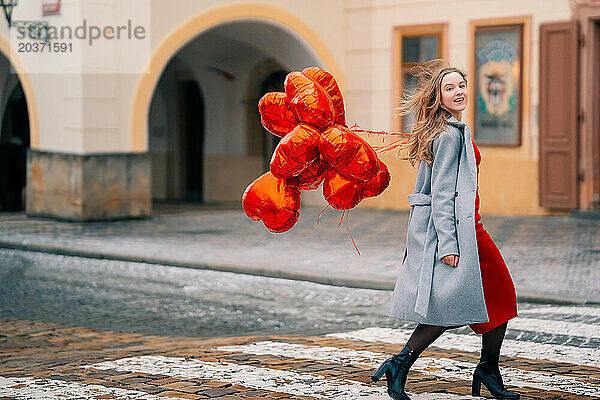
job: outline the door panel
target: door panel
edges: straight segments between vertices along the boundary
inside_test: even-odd
[[[576,20],[567,22],[541,24],[540,29],[539,136],[539,173],[540,205],[544,207],[568,209],[577,207],[578,197],[577,165],[578,160],[578,32]]]

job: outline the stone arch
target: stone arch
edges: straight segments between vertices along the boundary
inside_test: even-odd
[[[0,35],[0,52],[9,60],[10,64],[15,71],[21,84],[23,91],[25,95],[28,109],[30,136],[30,147],[34,149],[39,148],[40,144],[39,125],[36,99],[32,83],[21,58],[14,51],[9,41],[4,37]]]
[[[297,37],[322,63],[324,67],[333,73],[341,87],[344,88],[344,77],[335,59],[327,47],[310,27],[296,16],[279,8],[258,3],[245,3],[226,6],[204,12],[194,16],[182,24],[164,38],[154,51],[150,60],[136,87],[131,112],[130,139],[131,150],[135,152],[145,152],[148,148],[148,122],[147,115],[154,90],[163,70],[172,56],[178,52],[185,44],[199,35],[221,24],[247,20],[261,20],[268,24],[273,24],[283,27]]]

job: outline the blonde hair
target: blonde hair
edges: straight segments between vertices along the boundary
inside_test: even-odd
[[[400,106],[395,109],[400,116],[406,116],[415,111],[415,116],[409,138],[405,144],[399,148],[396,156],[404,160],[408,160],[413,166],[422,160],[431,165],[433,161],[431,147],[432,141],[442,132],[444,124],[453,115],[442,106],[441,85],[444,76],[453,72],[458,72],[466,80],[466,73],[458,68],[452,67],[444,60],[436,59],[413,67],[409,72],[417,76],[418,80],[417,88],[412,94],[405,90]],[[407,156],[399,155],[406,150]]]

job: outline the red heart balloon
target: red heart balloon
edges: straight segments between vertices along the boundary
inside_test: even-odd
[[[362,182],[361,185],[364,191],[364,197],[372,197],[377,196],[383,192],[389,185],[391,177],[388,169],[386,165],[383,161],[379,160],[379,171],[376,176],[372,179],[366,182]]]
[[[320,134],[316,129],[309,125],[302,123],[296,126],[292,131],[281,140],[273,154],[270,164],[270,169],[274,176],[284,179],[299,175],[309,167],[314,162],[319,158],[318,146]]]
[[[331,168],[326,173],[323,185],[323,195],[327,202],[334,208],[341,210],[351,209],[358,205],[364,197],[364,192],[361,183],[350,179],[340,174],[335,170]]]
[[[299,122],[291,109],[284,92],[268,92],[260,100],[258,104],[259,111],[261,115],[261,124],[271,133],[278,136],[283,137],[293,129]]]
[[[333,75],[317,66],[307,68],[302,71],[305,75],[317,82],[320,86],[324,88],[331,98],[333,103],[335,114],[335,123],[341,125],[346,126],[344,101],[343,96],[337,82],[333,76]]]
[[[242,205],[247,216],[255,221],[262,220],[265,226],[271,231],[277,233],[284,232],[292,228],[299,218],[300,198],[300,190],[295,186],[289,185],[286,180],[275,177],[271,172],[267,172],[250,184],[246,189],[242,197]]]
[[[319,145],[319,151],[328,163],[345,176],[361,181],[367,181],[373,179],[377,174],[379,167],[379,161],[377,155],[372,147],[363,139],[346,127],[339,125],[334,125],[323,132],[320,138]]]
[[[285,80],[284,85],[287,98],[291,108],[295,113],[298,120],[309,124],[321,131],[334,124],[335,114],[332,99],[320,85],[305,75],[301,72],[296,71],[288,74]]]
[[[299,175],[295,177],[290,179],[290,183],[297,186],[303,190],[314,190],[318,188],[324,180],[327,169],[327,164],[322,157],[318,157],[320,158],[313,163],[304,171]]]

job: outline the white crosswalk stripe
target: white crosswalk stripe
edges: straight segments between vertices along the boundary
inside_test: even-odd
[[[505,339],[502,346],[502,354],[506,356],[538,360],[546,360],[555,362],[576,364],[596,367],[600,367],[600,349],[594,348],[585,348],[570,346]],[[398,344],[405,344],[413,330],[401,328],[384,328],[372,327],[360,330],[327,334],[324,336],[369,342],[378,342]],[[431,345],[438,348],[471,352],[479,352],[481,347],[481,338],[473,334],[458,334],[446,332]]]
[[[575,315],[596,317],[600,317],[600,307],[593,307],[571,306],[548,306],[544,307],[538,307],[527,309],[519,310],[519,314],[522,315],[538,313],[549,315]]]
[[[263,341],[248,345],[219,346],[215,350],[261,355],[270,355],[294,358],[301,358],[359,365],[363,365],[376,368],[387,358],[391,356],[381,353],[326,346],[313,346],[281,342]],[[545,390],[553,390],[591,396],[600,397],[600,386],[586,383],[574,377],[545,372],[536,372],[513,368],[502,368],[502,375],[506,384],[511,386],[535,388]],[[463,362],[445,358],[421,357],[415,363],[412,369],[421,373],[454,380],[458,379],[468,381],[472,379],[472,373],[476,364],[468,362]]]
[[[561,335],[578,336],[588,338],[600,338],[600,325],[587,324],[585,323],[531,318],[519,317],[510,321],[508,327],[509,330],[516,330],[540,333],[545,333],[557,335]]]
[[[52,379],[41,379],[29,377],[21,377],[17,378],[13,377],[0,377],[0,397],[5,397],[18,400],[71,400],[92,399],[103,398],[101,399],[124,400],[134,399],[137,400],[176,400],[181,398],[172,397],[158,396],[139,391],[108,387],[97,385],[91,385]]]
[[[127,358],[90,365],[83,367],[99,370],[111,370],[157,374],[189,379],[208,379],[221,382],[228,382],[252,388],[297,395],[328,399],[344,400],[363,399],[389,400],[385,387],[365,384],[356,381],[335,378],[327,379],[321,375],[258,367],[228,363],[207,362],[199,360],[175,357],[153,356]],[[445,394],[426,393],[410,395],[417,400],[450,399],[458,400],[475,399],[474,397]]]

